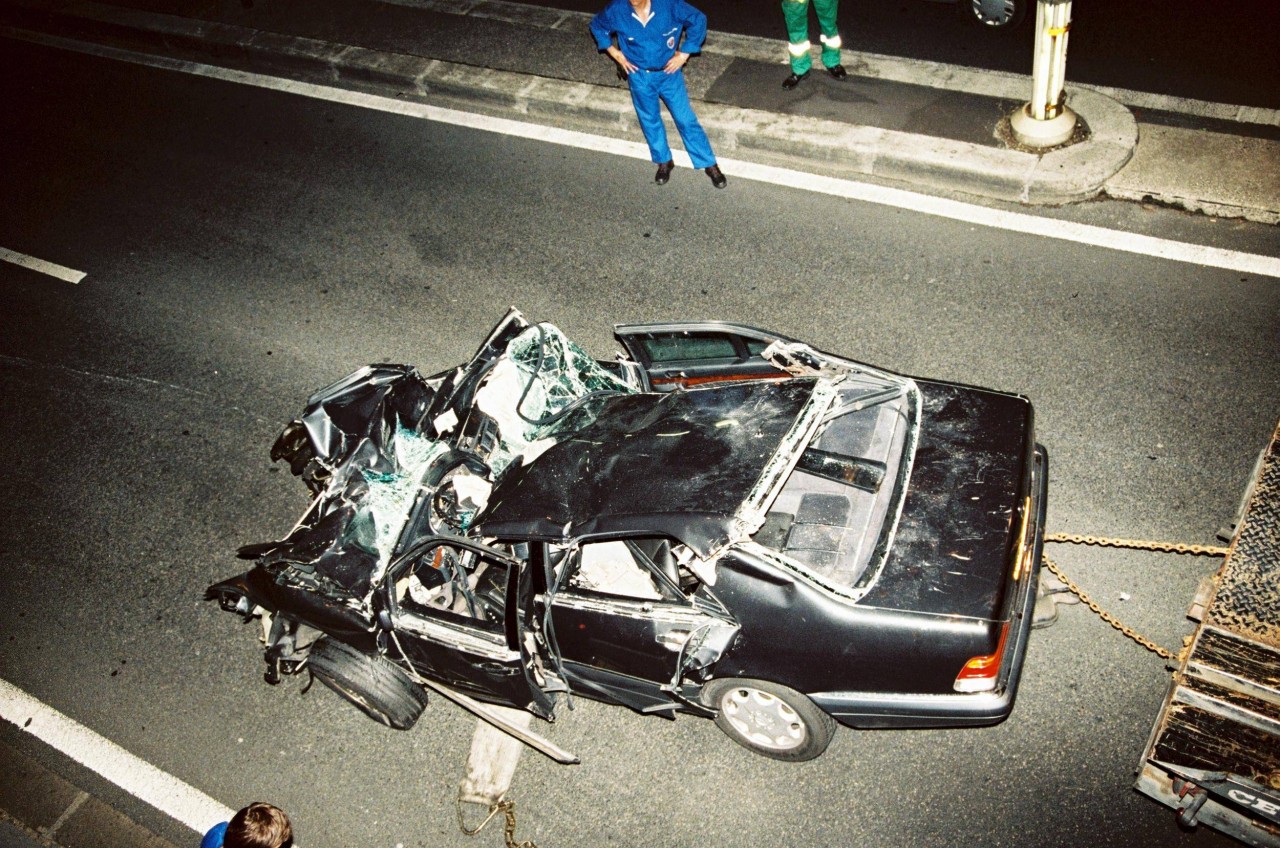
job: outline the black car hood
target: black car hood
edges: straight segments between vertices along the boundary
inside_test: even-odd
[[[1020,524],[1022,502],[1026,498],[1033,447],[1032,408],[1027,398],[952,384],[917,381],[922,397],[921,420],[914,463],[892,550],[875,584],[861,602],[867,605],[994,620],[1002,617],[1009,585],[1008,574]]]
[[[590,535],[647,534],[674,536],[703,556],[732,540],[741,509],[814,392],[816,379],[744,382],[665,394],[641,394],[609,398],[593,423],[546,451],[528,466],[510,472],[492,494],[486,511],[476,519],[473,534],[508,539],[568,540]]]

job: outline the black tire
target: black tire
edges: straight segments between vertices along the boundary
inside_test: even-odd
[[[836,721],[802,694],[783,685],[761,680],[727,678],[710,682],[703,691],[702,702],[718,711],[714,722],[723,732],[740,745],[756,753],[773,759],[796,762],[814,759],[826,750],[835,733]]]
[[[1014,31],[1024,20],[1028,5],[1035,0],[959,0],[960,12],[971,22],[988,30],[1006,32]]]
[[[384,657],[366,654],[336,639],[325,637],[316,641],[310,652],[308,664],[316,678],[376,721],[398,730],[408,730],[413,726],[427,705],[427,692],[402,670]]]

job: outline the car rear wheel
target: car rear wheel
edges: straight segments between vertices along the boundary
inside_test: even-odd
[[[424,689],[398,667],[384,657],[366,654],[340,641],[326,637],[317,641],[311,648],[308,664],[312,672],[324,684],[378,722],[399,730],[407,730],[414,725],[427,704],[427,695]]]
[[[711,682],[704,691],[702,701],[717,710],[716,725],[727,735],[739,744],[763,756],[786,761],[802,761],[814,759],[826,750],[836,730],[836,721],[801,693],[781,685],[761,680],[725,679]]]
[[[1013,30],[1024,20],[1029,0],[960,0],[961,12],[973,22],[990,29]]]

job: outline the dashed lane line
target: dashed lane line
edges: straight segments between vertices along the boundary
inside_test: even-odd
[[[215,824],[229,820],[235,811],[171,775],[152,765],[4,680],[0,678],[0,717],[49,745],[127,792],[199,833],[204,833]]]
[[[734,177],[917,212],[986,227],[1179,262],[1280,279],[1280,258],[1178,241],[995,208],[893,188],[732,159],[720,159],[720,165]],[[454,110],[382,96],[97,45],[69,42],[53,37],[46,42],[108,58],[359,107],[596,152],[647,160],[649,155],[647,145],[572,130]],[[674,157],[683,167],[693,167],[686,152],[674,149]]]
[[[78,271],[53,263],[0,247],[0,261],[8,262],[76,285],[88,275],[84,272]]]

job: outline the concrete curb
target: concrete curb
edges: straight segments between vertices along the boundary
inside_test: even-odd
[[[1132,190],[1108,185],[1104,187],[1104,192],[1108,197],[1119,200],[1141,203],[1154,203],[1187,211],[1227,219],[1242,219],[1268,225],[1280,225],[1280,212],[1269,209],[1208,201],[1192,196],[1146,190]]]
[[[1026,182],[1027,195],[1018,199],[1027,203],[1060,203],[1096,195],[1101,192],[1106,181],[1119,172],[1132,157],[1138,138],[1137,120],[1128,109],[1111,98],[1088,89],[1067,88],[1067,104],[1089,125],[1090,137],[1088,141],[1049,152],[1037,157],[1033,172]]]
[[[638,142],[631,102],[623,89],[458,64],[414,55],[379,51],[231,25],[76,0],[39,0],[0,5],[5,34],[31,39],[32,34],[55,35],[175,58],[416,100],[436,105],[591,132]],[[1082,143],[1041,155],[941,138],[702,102],[696,110],[714,144],[724,155],[836,176],[880,179],[1028,204],[1057,204],[1094,197],[1130,158],[1137,140],[1137,123],[1126,107],[1099,93],[1078,88],[1070,92],[1070,105],[1090,127],[1092,135]],[[730,47],[758,60],[767,46],[758,39],[717,34],[718,53]],[[575,15],[528,7],[541,29],[579,25]],[[484,3],[443,3],[454,12],[483,15]],[[510,19],[512,4],[504,3],[494,16]]]

